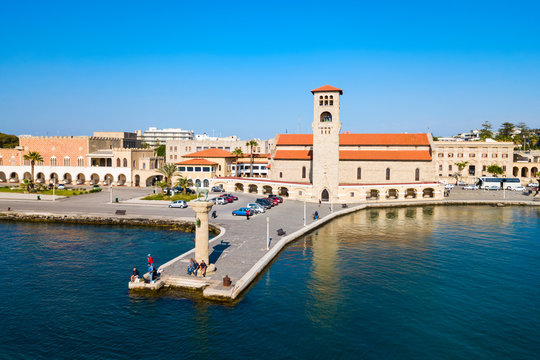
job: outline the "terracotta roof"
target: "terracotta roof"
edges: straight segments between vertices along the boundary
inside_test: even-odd
[[[278,137],[277,141],[277,145],[312,145],[313,143],[313,135],[311,134],[279,134]]]
[[[429,140],[427,134],[423,133],[409,134],[402,133],[394,134],[389,133],[383,134],[357,134],[345,133],[340,135],[340,145],[370,145],[374,146],[379,145],[385,146],[394,145],[418,146],[420,145],[429,146]],[[279,134],[277,141],[277,145],[284,146],[305,145],[313,145],[313,134]]]
[[[209,161],[205,159],[192,159],[188,160],[176,163],[176,165],[218,165],[217,163]]]
[[[277,150],[274,156],[274,159],[285,160],[293,160],[291,159],[300,160],[311,160],[312,158],[312,151],[310,150]]]
[[[232,158],[236,157],[230,152],[225,150],[214,148],[210,148],[212,149],[208,149],[189,154],[185,155],[182,156],[184,157],[199,158]]]
[[[423,133],[408,134],[404,133],[393,134],[389,133],[377,134],[357,134],[345,133],[340,135],[340,145],[429,145],[429,140],[427,134]]]
[[[428,150],[362,150],[358,151],[354,150],[342,150],[338,152],[340,160],[383,160],[406,161],[431,161],[431,156]]]
[[[338,91],[342,96],[343,92],[342,89],[337,88],[329,85],[324,85],[324,86],[311,90],[312,93],[319,92]]]

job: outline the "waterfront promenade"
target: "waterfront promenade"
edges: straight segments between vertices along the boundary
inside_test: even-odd
[[[351,204],[345,209],[336,205],[332,209],[329,204],[306,204],[306,225],[304,228],[304,202],[288,200],[263,214],[252,217],[248,220],[244,217],[232,217],[231,211],[255,199],[257,195],[238,193],[239,200],[233,204],[213,206],[219,216],[210,223],[221,228],[223,232],[210,242],[210,262],[216,265],[217,271],[203,279],[185,275],[188,259],[193,256],[193,251],[166,259],[156,259],[163,271],[163,278],[167,284],[174,286],[203,289],[204,297],[231,299],[237,298],[277,255],[286,244],[335,216],[369,206],[400,206],[428,204],[496,203],[506,202],[519,203],[525,205],[540,205],[531,197],[515,192],[505,192],[465,191],[458,189],[452,191],[450,197],[441,201],[419,201],[372,203],[359,205]],[[51,201],[41,201],[25,199],[0,198],[0,209],[4,212],[9,206],[12,212],[31,214],[57,214],[83,216],[160,219],[194,221],[194,212],[189,208],[185,209],[167,208],[167,203],[136,200],[152,190],[146,189],[122,188],[113,190],[113,198],[119,197],[119,203],[109,203],[110,195],[107,191]],[[266,250],[266,217],[270,218],[270,249]],[[223,287],[222,280],[226,274],[232,279],[232,287]],[[321,219],[314,222],[312,215],[314,211],[318,211]],[[126,216],[115,216],[116,210],[126,210]],[[283,236],[278,236],[276,231],[281,228],[287,233]],[[128,275],[130,269],[125,269]]]

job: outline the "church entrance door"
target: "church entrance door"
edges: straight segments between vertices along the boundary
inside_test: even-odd
[[[326,202],[330,201],[329,200],[329,194],[327,190],[325,189],[324,189],[321,194],[321,201]]]

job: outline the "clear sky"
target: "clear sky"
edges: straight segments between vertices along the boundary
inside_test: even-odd
[[[341,118],[343,131],[362,132],[432,132],[436,135],[445,136],[479,127],[483,121],[491,121],[496,128],[502,121],[525,122],[532,127],[540,127],[540,1],[313,1],[305,2],[283,1],[19,1],[0,2],[0,132],[39,135],[87,135],[95,131],[131,131],[150,127],[178,127],[218,135],[237,135],[244,139],[255,137],[269,138],[280,132],[311,132],[313,99],[309,90],[327,84],[342,88]]]

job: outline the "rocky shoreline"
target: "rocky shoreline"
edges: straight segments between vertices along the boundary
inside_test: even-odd
[[[44,223],[62,223],[73,224],[96,225],[121,226],[144,227],[152,227],[175,231],[190,232],[195,232],[195,221],[161,219],[138,217],[101,216],[83,215],[69,215],[47,214],[29,214],[14,212],[9,212],[0,212],[0,221],[7,222],[21,222]],[[220,233],[219,228],[209,225],[210,233],[216,235]]]

